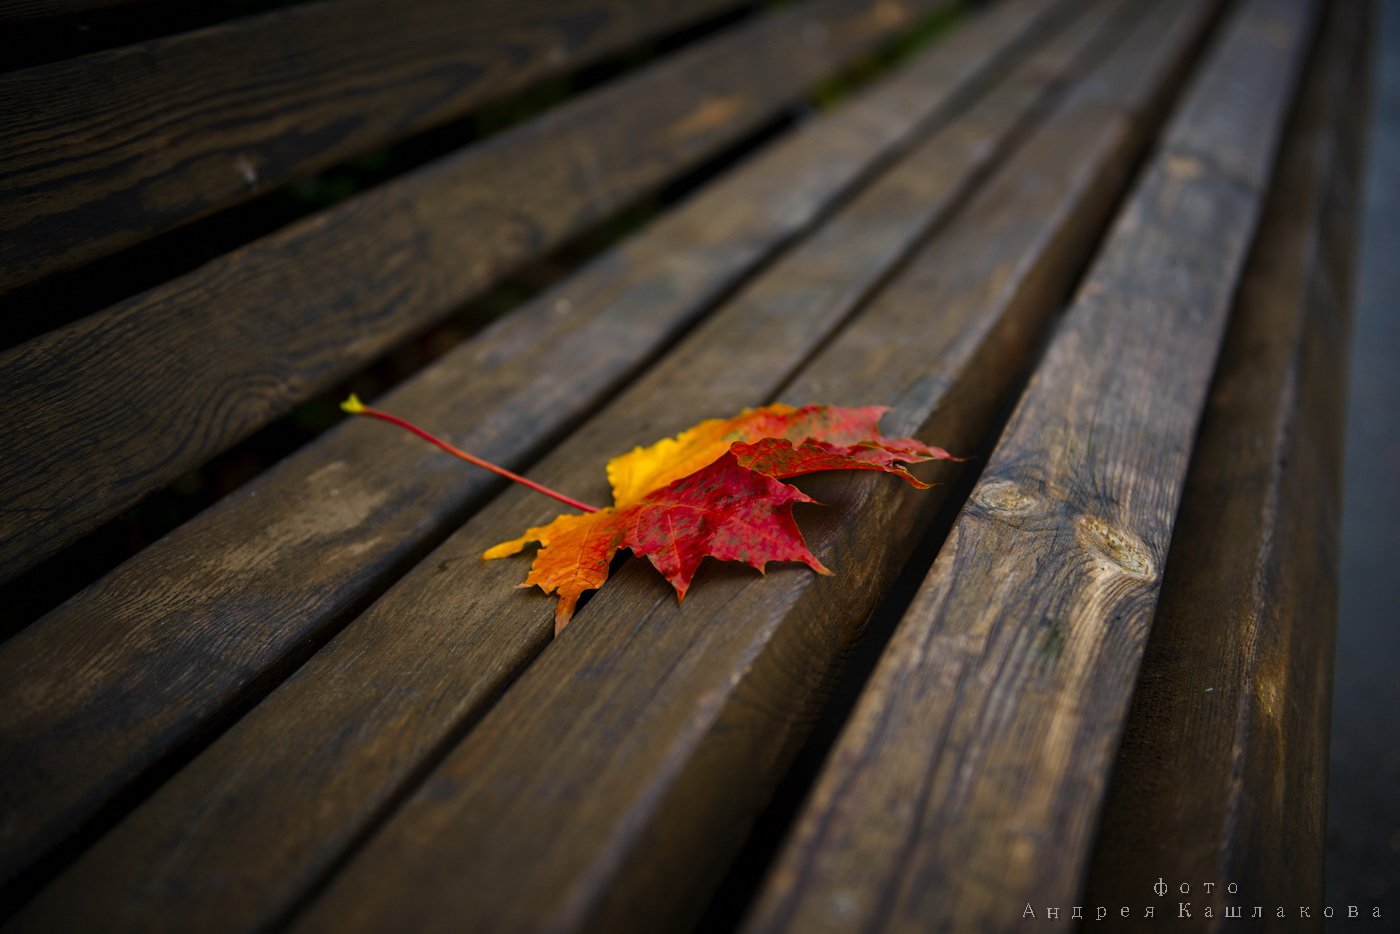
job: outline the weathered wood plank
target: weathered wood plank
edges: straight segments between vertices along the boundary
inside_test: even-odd
[[[454,0],[416,0],[387,4],[375,0],[337,0],[313,3],[0,76],[0,253],[0,293],[117,251],[364,150],[445,122],[492,98],[720,11],[735,0],[493,0],[464,6]]]
[[[301,919],[303,930],[435,929],[467,916],[484,928],[682,930],[698,911],[800,740],[843,648],[891,580],[941,499],[874,478],[839,477],[811,487],[828,507],[802,516],[809,542],[840,574],[830,579],[799,569],[771,570],[765,579],[734,567],[708,567],[682,607],[649,569],[631,562],[586,606],[560,640],[553,642]],[[789,401],[892,402],[897,406],[887,426],[968,447],[979,436],[1027,364],[1037,338],[1098,231],[1143,139],[1129,117],[1164,88],[1203,5],[1159,5],[1151,22],[1111,45],[1114,56],[1038,127],[926,250],[780,393]],[[519,646],[547,641],[549,601],[520,594],[503,599],[490,589],[520,578],[519,562],[513,573],[490,566],[474,579],[470,599],[438,584],[413,601],[410,619],[433,617],[432,630],[451,642],[466,685],[518,658]],[[699,393],[670,391],[665,419],[647,418],[634,437],[655,436],[717,409],[714,358],[695,369],[706,380]],[[511,515],[479,517],[444,554],[468,554],[515,524],[539,519],[550,511],[507,493]],[[354,692],[349,669],[317,671],[324,692]],[[577,466],[560,460],[557,477],[577,474]],[[345,659],[351,643],[372,637],[346,631]],[[355,653],[361,664],[399,665]],[[753,344],[733,337],[728,355]],[[422,644],[394,657],[422,658]]]
[[[0,646],[0,776],[2,878],[9,878],[99,815],[113,800],[275,682],[291,662],[345,621],[500,486],[427,447],[386,436],[381,426],[355,422],[335,430]],[[386,406],[441,430],[466,449],[515,467],[587,413],[775,250],[811,226],[883,164],[962,107],[1066,6],[1054,0],[1015,0],[971,19],[958,33],[833,112],[783,138],[569,280],[488,329],[383,401]]]
[[[1076,905],[1103,793],[1153,612],[1189,453],[1231,302],[1258,217],[1286,107],[1311,36],[1315,5],[1303,0],[1253,0],[1242,7],[1206,64],[1047,350],[980,480],[849,721],[747,928],[752,931],[903,930],[1020,930],[1028,903],[1041,919],[1052,906],[1065,915]]]
[[[541,118],[380,187],[233,252],[163,286],[0,355],[0,435],[14,440],[0,469],[0,575],[12,576],[360,366],[416,330],[447,315],[502,274],[549,249],[763,124],[819,79],[951,0],[816,0],[742,25],[558,108]]]
[[[1245,923],[1225,917],[1225,906],[1268,906],[1271,925],[1275,906],[1287,906],[1289,930],[1322,930],[1324,839],[1332,650],[1335,625],[1343,415],[1357,184],[1361,176],[1352,110],[1364,110],[1367,69],[1366,4],[1331,4],[1321,53],[1312,67],[1249,264],[1188,474],[1157,611],[1111,785],[1087,886],[1086,905],[1163,903],[1175,919],[1177,901],[1192,902],[1192,920],[1179,919],[1181,929],[1214,932]],[[1171,899],[1159,900],[1150,890],[1159,877],[1171,881]],[[1310,907],[1312,922],[1299,917],[1298,906]],[[1179,882],[1190,882],[1190,895],[1179,895]],[[1212,893],[1198,882],[1219,880]],[[1347,218],[1339,231],[1328,218]]]
[[[407,577],[291,681],[275,692],[46,890],[21,921],[43,927],[128,917],[132,925],[243,926],[293,902],[393,801],[420,763],[482,709],[548,636],[550,615],[543,601],[520,598],[502,578],[518,579],[523,570],[514,562],[479,570],[472,558],[514,525],[535,520],[542,506],[534,497],[506,496]],[[609,452],[624,450],[678,414],[697,418],[763,398],[809,355],[957,199],[1075,56],[1066,54],[1087,40],[1076,34],[1032,63],[864,192],[819,232],[728,305],[531,474],[593,496],[606,495],[601,470],[583,487],[581,464],[600,466]],[[394,670],[407,676],[388,704],[377,687],[395,679]],[[331,736],[308,756],[307,738]],[[165,863],[162,854],[179,850],[179,864]],[[446,652],[442,639],[467,643]],[[726,374],[722,388],[714,384],[718,368]]]

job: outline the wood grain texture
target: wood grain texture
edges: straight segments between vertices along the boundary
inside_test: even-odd
[[[684,605],[638,561],[627,564],[548,647],[301,918],[297,930],[449,929],[464,916],[486,929],[682,930],[693,921],[801,739],[845,647],[888,585],[942,498],[859,477],[835,477],[808,487],[827,506],[800,517],[809,543],[839,574],[832,579],[794,568],[774,568],[762,579],[743,569],[714,565],[704,569]],[[926,249],[780,393],[786,401],[894,402],[886,427],[966,447],[980,434],[1027,364],[1036,340],[1094,239],[1132,160],[1135,119],[1165,83],[1173,44],[1181,51],[1187,29],[1163,29],[1170,15],[1189,21],[1190,7],[1178,5],[1116,49],[1112,60],[1057,108]],[[430,612],[472,628],[471,640],[494,643],[461,655],[458,663],[474,672],[493,671],[518,655],[502,653],[505,638],[545,643],[550,601],[525,594],[468,609],[443,588],[408,615]],[[672,392],[666,406],[684,409],[645,426],[645,437],[673,430],[692,417],[690,393]],[[513,574],[488,567],[484,588],[518,579],[525,569],[518,561]],[[485,542],[506,522],[463,530]],[[536,505],[514,518],[531,522],[549,513]],[[699,404],[712,407],[713,384],[705,386]]]
[[[411,333],[446,316],[503,274],[589,227],[638,196],[755,130],[817,81],[950,0],[817,0],[743,24],[557,109],[539,119],[375,189],[207,264],[184,277],[0,355],[0,433],[13,441],[0,468],[0,575],[12,576],[370,360]]]
[[[113,799],[221,722],[250,696],[266,691],[307,642],[323,638],[500,487],[498,483],[421,444],[386,433],[382,425],[354,422],[334,431],[154,546],[0,647],[0,705],[9,712],[0,725],[3,878],[15,873],[91,822]],[[959,111],[1064,4],[1048,0],[1016,0],[970,20],[956,35],[830,113],[784,137],[569,280],[496,324],[380,403],[497,462],[517,466],[598,404],[765,258],[812,225],[888,161]],[[817,284],[889,253],[892,238],[914,236],[940,204],[902,204],[905,193],[887,183],[890,203],[864,209],[866,247],[822,250],[833,271],[805,268],[822,303]],[[933,169],[966,175],[990,158],[1008,123],[1044,81],[1016,79],[958,125],[966,127]],[[790,301],[807,300],[788,276]]]
[[[1023,929],[1027,904],[1044,920],[1046,908],[1077,906],[1092,837],[1152,615],[1191,446],[1231,303],[1258,218],[1286,108],[1311,37],[1316,5],[1298,0],[1252,0],[1239,9],[1205,64],[1047,350],[984,473],[866,688],[746,929],[753,931],[990,931]]]
[[[299,6],[0,76],[0,257],[0,292],[82,265],[365,150],[445,122],[494,97],[718,12],[734,0],[491,0],[464,5],[454,0],[335,0]]]
[[[1224,918],[1226,906],[1268,906],[1269,918],[1252,922],[1254,931],[1278,927],[1274,906],[1287,906],[1289,930],[1322,930],[1324,841],[1330,693],[1337,594],[1338,526],[1356,191],[1362,173],[1355,133],[1363,124],[1368,59],[1364,4],[1332,4],[1319,55],[1312,65],[1241,291],[1191,463],[1152,632],[1105,806],[1103,825],[1089,875],[1085,904],[1113,905],[1158,902],[1150,888],[1160,877],[1170,881],[1172,915],[1179,900],[1193,903],[1192,917],[1175,926],[1200,932],[1239,928],[1250,922]],[[1189,895],[1178,895],[1180,880],[1192,883]],[[1219,879],[1213,893],[1196,883]],[[1297,906],[1309,906],[1312,919],[1300,918]]]

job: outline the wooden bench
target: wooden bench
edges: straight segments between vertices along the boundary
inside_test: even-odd
[[[553,255],[669,185],[665,208],[375,401],[473,452],[585,499],[607,501],[606,458],[694,423],[768,401],[893,405],[883,428],[980,457],[930,470],[931,492],[855,473],[803,482],[824,507],[799,514],[809,544],[835,576],[707,563],[683,606],[643,562],[630,558],[554,640],[549,598],[517,590],[521,561],[478,562],[484,548],[555,516],[557,505],[363,419],[340,423],[0,642],[0,884],[11,930],[997,930],[1104,909],[1120,927],[1206,908],[1322,909],[1321,862],[1345,347],[1368,56],[1365,4],[1291,0],[1005,0],[951,17],[943,0],[810,0],[762,10],[723,0],[520,0],[463,7],[443,0],[316,0],[0,74],[0,293],[12,331],[0,359],[0,553],[6,579],[61,572],[70,551],[124,510],[355,374],[528,264]],[[590,68],[604,75],[561,103],[99,308],[50,300],[105,292],[88,278],[150,261],[195,225],[359,153],[442,130],[521,90]],[[112,2],[0,3],[0,25],[56,36]],[[818,87],[855,89],[804,112]]]

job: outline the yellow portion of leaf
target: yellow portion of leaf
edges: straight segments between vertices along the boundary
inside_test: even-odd
[[[733,418],[705,420],[676,436],[614,458],[607,464],[607,475],[613,490],[615,505],[621,507],[637,502],[647,495],[712,463],[725,453],[735,441],[753,440],[750,430],[755,422],[771,420],[773,416],[786,416],[798,411],[791,406],[776,404],[757,409],[746,409]]]
[[[525,534],[516,539],[500,543],[486,550],[482,555],[482,560],[493,560],[514,555],[523,550],[530,542],[539,540],[538,535],[543,532],[546,527],[535,527],[527,530]],[[561,514],[560,518],[565,518]]]

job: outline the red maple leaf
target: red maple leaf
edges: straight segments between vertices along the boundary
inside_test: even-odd
[[[538,586],[559,596],[555,614],[557,633],[569,622],[583,593],[603,585],[616,552],[624,548],[648,559],[683,599],[704,557],[743,562],[763,571],[770,561],[802,562],[822,574],[830,573],[809,550],[793,517],[792,505],[813,500],[781,480],[827,470],[869,470],[895,474],[920,489],[929,486],[908,473],[903,465],[934,459],[958,460],[943,450],[909,438],[889,439],[879,434],[878,421],[886,409],[775,405],[743,412],[733,418],[708,420],[681,434],[614,459],[607,466],[617,504],[596,510],[459,451],[395,416],[364,407],[352,396],[343,408],[400,425],[464,459],[507,476],[584,511],[565,515],[488,550],[483,557],[489,560],[515,554],[536,541],[541,547],[522,587]]]

